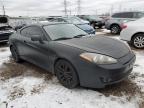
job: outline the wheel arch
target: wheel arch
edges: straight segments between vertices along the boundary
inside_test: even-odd
[[[79,75],[75,66],[74,63],[72,63],[69,59],[62,57],[57,57],[59,58],[55,59],[53,67],[54,72],[55,71],[55,67],[56,63],[60,60],[64,60],[70,63],[73,67],[76,72],[78,79],[80,82]],[[55,75],[55,72],[54,73]]]
[[[10,50],[11,48],[11,47],[14,45],[10,44],[12,45],[9,45]]]

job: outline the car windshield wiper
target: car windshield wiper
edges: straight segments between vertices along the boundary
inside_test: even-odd
[[[62,40],[73,39],[69,37],[62,37],[57,39],[56,39],[53,41]]]
[[[80,38],[84,36],[86,36],[86,34],[79,34],[81,35],[77,35],[72,38]]]

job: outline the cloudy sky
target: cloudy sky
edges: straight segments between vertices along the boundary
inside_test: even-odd
[[[57,15],[64,15],[64,5],[63,1],[65,0],[0,0],[0,14],[2,14],[2,4],[4,4],[6,10],[6,14],[10,16],[40,16]],[[132,10],[140,10],[144,11],[144,0],[81,0],[81,14],[100,14],[106,12],[111,12],[122,11],[127,10],[125,11]],[[67,0],[68,4],[67,2],[68,6],[67,7],[69,11],[68,14],[77,14],[77,1],[79,0]]]

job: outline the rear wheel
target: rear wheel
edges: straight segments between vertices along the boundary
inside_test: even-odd
[[[132,45],[136,48],[140,49],[144,48],[144,33],[138,33],[140,34],[136,34],[132,39]]]
[[[17,50],[16,47],[12,46],[11,45],[10,50],[12,54],[12,59],[13,57],[14,61],[18,63],[22,61],[20,58]]]
[[[75,69],[72,65],[72,64],[65,60],[60,60],[56,62],[55,67],[55,73],[57,77],[61,84],[67,88],[71,89],[76,87],[77,86],[79,82],[77,74]]]
[[[113,25],[112,25],[110,29],[112,34],[119,34],[121,30],[119,26],[120,25],[115,25],[117,24]]]
[[[100,29],[103,27],[101,25],[97,27]]]

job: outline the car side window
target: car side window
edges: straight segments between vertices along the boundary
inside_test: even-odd
[[[64,19],[60,18],[58,18],[58,22],[66,22]]]
[[[38,27],[32,26],[31,26],[24,28],[21,32],[21,33],[23,36],[31,38],[31,37],[36,36],[38,35],[43,36],[43,34],[42,30]]]
[[[117,13],[113,15],[112,16],[112,17],[117,18],[133,18],[133,13],[131,12],[127,12],[125,13]]]
[[[133,13],[131,12],[126,12],[128,13],[123,13],[123,18],[133,18]]]
[[[144,13],[138,12],[136,13],[134,13],[134,18],[140,18],[144,17]]]
[[[117,17],[117,13],[115,14],[112,15],[113,18]]]
[[[21,35],[27,37],[29,33],[28,34],[29,27],[25,28],[20,31]]]
[[[111,16],[114,18],[120,18],[121,17],[121,13],[116,13]]]

